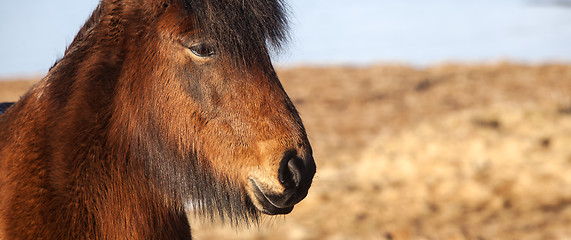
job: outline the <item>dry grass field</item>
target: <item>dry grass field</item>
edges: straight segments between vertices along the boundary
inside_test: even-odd
[[[300,112],[308,130],[318,166],[318,172],[309,195],[290,215],[283,217],[265,217],[260,225],[245,229],[234,229],[193,220],[193,232],[196,239],[571,239],[571,65],[552,65],[530,66],[504,63],[489,65],[443,65],[420,69],[396,65],[361,67],[299,67],[277,71],[284,86]],[[0,101],[15,100],[32,82],[0,82]]]

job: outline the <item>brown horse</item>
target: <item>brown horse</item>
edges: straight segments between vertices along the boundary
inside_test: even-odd
[[[286,21],[283,4],[278,0],[102,0],[66,51],[64,57],[53,66],[45,78],[0,116],[0,239],[190,239],[190,229],[184,209],[193,208],[209,218],[221,218],[233,224],[256,222],[260,214],[286,214],[307,195],[315,170],[310,144],[298,113],[282,87],[270,61],[269,51],[280,46],[286,36]]]

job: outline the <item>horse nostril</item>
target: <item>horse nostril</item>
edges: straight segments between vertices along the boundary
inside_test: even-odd
[[[274,192],[260,187],[254,179],[250,179],[257,198],[267,209],[276,208],[289,212],[293,206],[307,196],[308,190],[311,184],[313,176],[315,172],[315,165],[311,156],[306,159],[298,158],[296,151],[292,150],[285,153],[279,164],[278,175],[278,179],[280,183],[285,189],[281,192]]]
[[[278,177],[281,183],[286,189],[299,187],[301,181],[303,169],[304,168],[303,161],[299,158],[295,156],[291,156],[291,154],[286,154],[280,163],[280,167]]]

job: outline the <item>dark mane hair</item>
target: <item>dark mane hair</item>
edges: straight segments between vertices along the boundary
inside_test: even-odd
[[[189,149],[189,154],[174,154],[163,148],[164,140],[159,136],[160,126],[156,126],[155,136],[146,136],[142,139],[131,139],[132,151],[126,159],[145,159],[144,163],[145,173],[167,196],[174,196],[179,202],[174,203],[179,207],[183,207],[202,217],[211,220],[215,219],[236,226],[243,224],[249,225],[251,223],[258,224],[260,215],[251,201],[245,194],[245,186],[225,175],[216,172],[207,162],[199,151]],[[184,202],[187,196],[193,196],[192,202]],[[179,147],[181,146],[166,146],[167,148]]]
[[[287,21],[285,3],[281,0],[254,0],[250,1],[236,0],[179,0],[184,2],[185,6],[189,13],[195,17],[198,27],[202,33],[210,37],[216,41],[220,50],[226,52],[235,57],[243,63],[268,63],[266,59],[259,59],[256,57],[265,55],[266,47],[267,43],[274,49],[280,49],[282,45],[287,39]]]

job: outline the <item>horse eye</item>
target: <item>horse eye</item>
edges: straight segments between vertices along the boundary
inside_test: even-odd
[[[193,54],[194,54],[199,57],[204,57],[204,58],[213,56],[216,52],[214,47],[212,45],[205,43],[200,43],[193,45],[190,47],[189,48]]]

